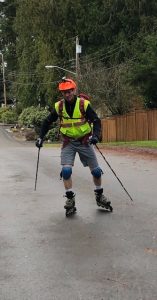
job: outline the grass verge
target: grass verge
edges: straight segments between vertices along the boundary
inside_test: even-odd
[[[157,141],[153,141],[154,140],[150,141],[140,141],[124,142],[115,142],[105,143],[101,143],[102,146],[109,147],[123,147],[130,148],[131,147],[135,148],[139,147],[146,148],[150,148],[157,149]]]
[[[55,142],[57,143],[53,142],[54,143],[48,143],[45,141],[43,145],[44,147],[48,148],[57,147],[61,147],[62,144],[58,142],[59,143]]]
[[[157,149],[157,141],[134,141],[130,142],[117,142],[103,143],[103,142],[99,144],[100,146],[109,147],[114,147],[137,148],[146,148]],[[45,147],[60,147],[61,145],[62,144],[58,142],[54,143],[56,142],[50,143],[46,143],[45,141],[44,146]]]

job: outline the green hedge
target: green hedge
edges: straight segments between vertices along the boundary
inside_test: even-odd
[[[5,107],[0,107],[0,122],[2,122],[2,116],[5,112],[9,110],[9,108]]]
[[[16,113],[15,109],[6,107],[2,107],[4,108],[0,108],[0,122],[7,124],[16,124],[18,119],[17,113]]]
[[[29,127],[32,126],[36,129],[40,127],[44,119],[48,116],[49,112],[49,111],[43,108],[36,107],[32,106],[33,107],[29,107],[23,110],[18,119],[18,124],[21,126],[25,126]]]
[[[59,139],[59,125],[57,122],[53,124],[53,128],[51,128],[48,132],[46,136],[46,140],[50,140],[52,142],[60,140]]]
[[[34,127],[36,133],[39,134],[41,125],[44,119],[48,116],[49,112],[47,109],[36,107],[32,106],[32,107],[25,108],[20,115],[18,119],[18,123],[20,126],[29,127]],[[59,128],[59,124],[56,122],[52,124],[51,129],[50,129],[45,137],[46,140],[55,141],[56,141],[60,138],[58,136]]]

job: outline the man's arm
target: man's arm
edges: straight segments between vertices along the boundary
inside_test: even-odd
[[[97,138],[100,139],[101,135],[100,137],[101,131],[101,121],[97,114],[96,113],[92,108],[90,104],[89,104],[86,111],[86,117],[92,124],[93,122],[93,136],[99,137]]]
[[[40,138],[43,139],[45,135],[46,135],[49,130],[52,123],[57,121],[58,117],[58,115],[55,109],[52,110],[52,111],[43,122],[40,130]]]

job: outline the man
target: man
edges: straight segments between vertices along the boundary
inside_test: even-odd
[[[64,78],[62,82],[59,85],[59,89],[62,93],[63,99],[55,103],[55,107],[43,123],[40,132],[40,136],[37,140],[36,145],[38,148],[42,147],[44,137],[48,131],[51,124],[60,118],[60,130],[63,142],[61,153],[62,174],[65,190],[65,195],[67,198],[64,208],[66,209],[66,217],[76,212],[75,201],[75,194],[72,187],[72,166],[73,168],[76,153],[78,153],[81,161],[85,168],[87,165],[90,169],[95,187],[94,191],[95,193],[97,205],[112,210],[110,203],[103,194],[103,189],[101,185],[101,179],[102,171],[98,164],[98,162],[93,147],[100,140],[101,122],[97,115],[91,106],[89,100],[76,96],[76,83],[71,79]],[[92,129],[91,128],[91,123],[93,124]]]

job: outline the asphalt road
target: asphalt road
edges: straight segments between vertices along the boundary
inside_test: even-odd
[[[135,156],[107,153],[106,157],[134,200],[133,205],[119,184],[98,152],[99,162],[104,172],[103,183],[106,195],[110,198],[114,209],[113,213],[107,213],[96,206],[93,191],[93,185],[89,170],[81,165],[77,157],[73,172],[74,189],[76,193],[76,204],[78,212],[73,218],[67,219],[63,208],[65,199],[63,196],[64,192],[63,183],[59,180],[60,166],[60,148],[45,148],[41,149],[37,188],[34,192],[34,186],[37,156],[37,150],[32,143],[18,142],[11,138],[4,128],[0,127],[0,300],[146,300],[157,300],[157,160]]]

